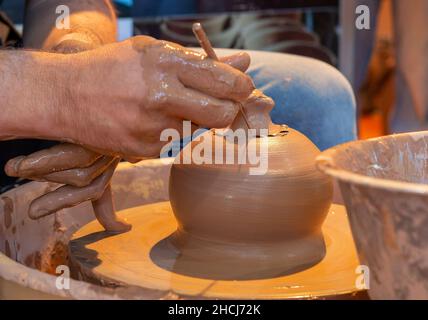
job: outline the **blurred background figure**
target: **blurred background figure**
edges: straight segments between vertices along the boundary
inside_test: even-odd
[[[361,138],[366,138],[391,133],[424,130],[428,130],[428,93],[426,89],[428,78],[428,62],[426,58],[428,46],[428,33],[426,28],[422,27],[428,19],[428,1],[424,0],[405,1],[395,0],[352,0],[342,2],[344,8],[341,13],[347,12],[353,15],[356,7],[362,3],[370,8],[371,22],[370,30],[357,31],[348,19],[344,19],[353,31],[353,36],[345,37],[344,42],[353,52],[353,57],[347,60],[348,67],[344,65],[344,69],[354,69],[349,72],[345,72],[357,93],[360,130],[359,134]]]

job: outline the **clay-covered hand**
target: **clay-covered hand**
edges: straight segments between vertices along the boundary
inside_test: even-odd
[[[29,216],[35,220],[67,207],[73,207],[86,200],[91,200],[95,215],[99,222],[109,232],[124,232],[130,230],[131,226],[117,217],[114,208],[110,181],[119,159],[109,156],[104,156],[81,146],[67,143],[63,143],[50,148],[36,152],[27,156],[20,156],[10,160],[5,167],[6,173],[10,176],[40,181],[48,181],[65,185],[32,201],[29,208]],[[68,40],[59,42],[52,50],[58,53],[70,54],[95,49],[98,44],[80,40],[80,35],[76,34],[72,37],[68,36]]]
[[[182,120],[190,120],[198,126],[220,128],[230,125],[237,113],[238,108],[235,102],[244,100],[250,95],[254,88],[251,78],[242,72],[249,66],[249,56],[244,53],[225,59],[229,64],[212,60],[202,54],[173,43],[140,36],[119,43],[109,44],[97,49],[67,56],[73,68],[69,86],[69,106],[65,106],[60,118],[64,124],[60,130],[62,136],[105,154],[134,158],[157,157],[164,143],[160,139],[160,133],[167,128],[182,130]]]
[[[32,201],[29,208],[29,216],[34,219],[38,219],[64,208],[75,206],[85,201],[91,200],[96,217],[107,231],[122,232],[129,230],[131,226],[117,217],[114,208],[110,184],[110,180],[120,159],[109,156],[105,156],[74,144],[63,143],[34,153],[27,156],[22,156],[9,160],[5,167],[5,171],[9,176],[18,177],[39,181],[46,181],[65,184],[56,190],[41,196]]]
[[[31,204],[29,210],[30,217],[37,219],[67,207],[71,207],[87,200],[92,200],[93,207],[98,221],[109,231],[123,232],[131,227],[116,217],[114,209],[109,181],[117,164],[117,159],[111,156],[105,156],[78,145],[64,143],[48,149],[37,152],[27,156],[20,156],[9,161],[5,168],[7,174],[11,176],[25,178],[33,180],[54,182],[66,185],[52,192],[35,199]],[[221,61],[244,73],[251,62],[247,53],[238,53],[221,59]],[[62,53],[75,53],[80,51],[94,49],[84,44],[82,48],[74,43],[60,43],[55,50]],[[132,162],[136,159],[127,158]]]
[[[268,129],[271,123],[270,112],[273,108],[275,104],[273,99],[264,94],[261,90],[255,89],[247,99],[241,103],[244,112],[246,117],[246,122],[240,113],[237,116],[230,127],[233,131],[239,128],[247,129],[247,121],[250,129],[255,129],[257,135],[261,134],[260,129]]]

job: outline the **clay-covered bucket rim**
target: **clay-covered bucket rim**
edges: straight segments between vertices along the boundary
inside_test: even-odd
[[[355,145],[369,143],[375,143],[393,137],[399,139],[406,136],[410,137],[416,141],[424,137],[428,137],[428,131],[417,131],[419,132],[414,132],[395,134],[374,138],[363,140],[351,141],[331,148],[324,151],[316,157],[316,165],[318,169],[327,174],[340,181],[374,188],[392,191],[416,194],[428,194],[428,185],[426,184],[408,182],[396,180],[372,177],[350,171],[351,170],[344,169],[338,166],[335,161],[336,154],[347,148],[353,148]]]

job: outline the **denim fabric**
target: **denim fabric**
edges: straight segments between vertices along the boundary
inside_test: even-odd
[[[304,133],[322,150],[344,142],[356,139],[356,108],[353,92],[348,82],[337,69],[323,62],[313,59],[294,55],[278,53],[257,51],[248,51],[252,60],[248,73],[251,75],[257,87],[274,99],[276,105],[271,114],[273,122],[287,125]],[[227,55],[237,52],[232,49],[215,49],[219,56]]]

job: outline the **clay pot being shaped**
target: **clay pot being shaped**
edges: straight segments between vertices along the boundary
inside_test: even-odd
[[[248,142],[240,143],[235,139],[228,138],[217,130],[209,130],[187,145],[171,168],[169,191],[171,205],[178,224],[178,230],[166,239],[169,246],[177,253],[174,268],[174,272],[203,278],[235,280],[268,278],[285,275],[305,269],[322,260],[325,254],[325,246],[321,227],[330,207],[332,195],[332,183],[328,177],[315,169],[315,158],[319,153],[318,149],[304,134],[285,126],[270,125],[269,136],[248,138]],[[185,155],[203,149],[202,153],[215,161],[216,157],[225,161],[228,150],[233,150],[234,159],[233,164],[200,164],[191,159],[190,164],[183,163]],[[253,146],[261,157],[258,165],[249,163],[250,152],[248,150],[246,163],[237,164],[238,154],[242,154],[243,144],[249,150]],[[200,144],[211,142],[212,148],[202,149]],[[262,161],[266,166],[266,173],[260,174]],[[259,174],[254,174],[250,168],[259,168]]]

